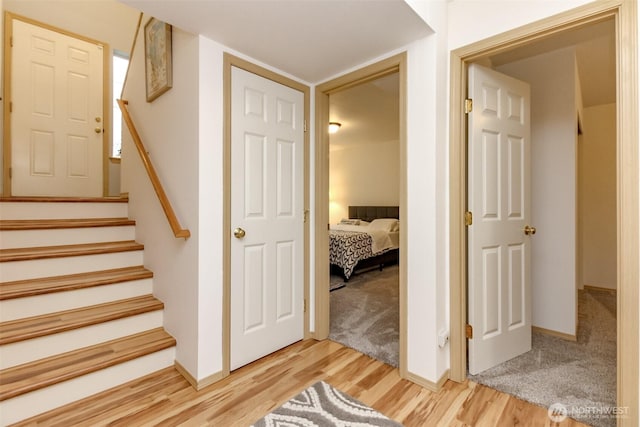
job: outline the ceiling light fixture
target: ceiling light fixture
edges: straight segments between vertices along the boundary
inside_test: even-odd
[[[330,121],[328,130],[330,134],[334,134],[335,133],[340,129],[341,125],[341,123],[337,122],[331,122]]]

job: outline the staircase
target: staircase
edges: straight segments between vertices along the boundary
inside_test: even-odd
[[[163,330],[163,303],[152,296],[152,272],[144,268],[143,246],[135,241],[135,223],[127,218],[127,199],[56,199],[13,198],[0,200],[0,425],[7,425],[94,394],[175,364],[175,339]]]

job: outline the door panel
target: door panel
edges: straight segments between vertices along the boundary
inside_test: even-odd
[[[241,228],[245,234],[232,237],[231,248],[231,343],[230,368],[235,369],[303,338],[304,331],[303,232],[304,209],[303,204],[303,93],[232,66],[231,137],[231,223],[234,229]]]
[[[469,373],[476,374],[530,350],[531,344],[530,237],[525,235],[523,230],[529,219],[530,179],[529,154],[530,149],[529,96],[529,85],[475,64],[469,68],[469,93],[474,102],[473,111],[469,114],[468,169],[468,208],[474,215],[472,225],[468,227],[468,293],[469,297],[468,318],[474,330],[473,338],[469,339]]]
[[[265,249],[264,245],[253,245],[244,247],[244,283],[243,296],[251,296],[244,299],[244,324],[242,327],[242,333],[246,334],[256,329],[266,327],[265,312],[266,304],[265,297],[266,293],[265,284]]]
[[[103,47],[14,19],[13,23],[12,76],[11,152],[12,176],[12,196],[102,196],[103,160]]]
[[[286,242],[277,242],[276,247],[276,287],[277,297],[276,318],[278,322],[286,319],[295,314],[294,299],[296,292],[294,280],[295,269],[294,267],[295,245],[291,240]]]

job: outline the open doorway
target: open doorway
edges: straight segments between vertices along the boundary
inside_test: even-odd
[[[316,91],[316,106],[315,197],[315,255],[316,265],[321,267],[315,269],[315,302],[314,306],[315,322],[314,339],[326,339],[329,335],[330,285],[329,252],[330,242],[328,229],[330,224],[329,209],[329,136],[328,127],[330,120],[330,95],[337,93],[349,88],[393,74],[398,74],[399,109],[398,116],[399,123],[398,132],[399,181],[397,215],[399,219],[398,281],[399,297],[399,328],[398,351],[398,367],[402,376],[406,376],[406,265],[403,260],[407,245],[407,229],[400,224],[406,224],[406,154],[406,53],[401,53],[362,68],[317,86]]]
[[[618,214],[617,243],[618,250],[617,281],[617,406],[626,408],[625,418],[620,420],[622,425],[634,425],[638,418],[637,410],[638,382],[637,370],[638,352],[637,262],[638,252],[637,233],[629,235],[628,230],[638,230],[637,199],[638,184],[637,173],[638,164],[637,151],[638,124],[637,119],[637,93],[634,89],[637,81],[636,39],[637,17],[635,4],[620,2],[604,6],[600,4],[590,4],[559,15],[453,51],[451,64],[452,98],[450,115],[452,124],[451,135],[451,255],[451,323],[452,337],[450,378],[460,381],[466,377],[466,342],[464,328],[466,322],[464,280],[466,273],[466,249],[462,216],[464,211],[466,147],[462,144],[465,128],[462,106],[464,102],[465,72],[467,64],[510,49],[529,44],[557,33],[604,20],[610,17],[616,18],[616,53],[619,66],[616,72],[617,84],[617,133],[616,141],[618,165],[617,174],[617,210]]]
[[[357,350],[394,367],[398,367],[399,319],[399,268],[398,264],[399,240],[399,163],[399,73],[395,72],[335,93],[330,94],[329,178],[330,266],[330,339]]]
[[[531,166],[529,223],[537,228],[537,233],[526,238],[530,246],[530,289],[526,292],[533,330],[530,350],[470,377],[470,379],[546,407],[559,402],[568,407],[614,407],[616,384],[615,372],[616,356],[616,222],[616,147],[615,20],[609,19],[562,33],[541,42],[488,57],[494,71],[527,83],[531,91],[531,130],[529,162]],[[476,334],[470,345],[484,339],[483,326],[470,315]],[[468,228],[469,235],[483,222],[479,211],[478,221]],[[473,177],[469,175],[469,192],[476,188]],[[581,232],[581,221],[592,230],[588,233]],[[470,269],[469,287],[473,287],[474,272]],[[583,421],[598,424],[598,420],[587,419]],[[470,352],[470,365],[476,359]]]

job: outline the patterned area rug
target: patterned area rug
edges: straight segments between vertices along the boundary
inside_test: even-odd
[[[384,427],[401,427],[402,425],[398,423],[324,382],[320,381],[311,386],[263,418],[257,421],[252,427],[284,426],[289,427],[330,427],[334,426],[347,427],[365,427],[369,426]]]

